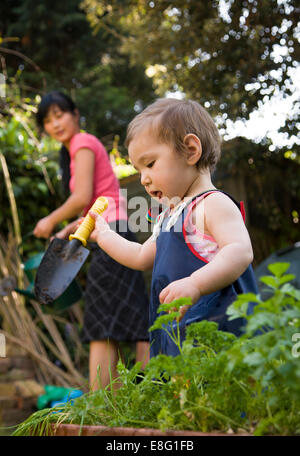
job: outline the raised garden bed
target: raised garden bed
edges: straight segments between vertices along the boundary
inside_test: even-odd
[[[121,436],[164,436],[166,437],[187,436],[195,437],[206,436],[248,436],[252,434],[244,433],[230,433],[212,432],[208,433],[192,431],[181,431],[167,430],[164,432],[157,429],[145,428],[121,427],[112,427],[97,425],[88,426],[86,425],[82,426],[74,424],[63,424],[57,425],[53,424],[51,427],[51,434],[55,436]]]

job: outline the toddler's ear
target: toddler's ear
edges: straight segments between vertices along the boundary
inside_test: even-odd
[[[188,164],[193,165],[194,165],[198,162],[201,157],[202,153],[202,147],[201,142],[197,135],[193,134],[187,134],[184,138],[184,144],[186,148],[187,158]]]

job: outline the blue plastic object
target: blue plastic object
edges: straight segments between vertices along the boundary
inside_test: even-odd
[[[61,399],[60,400],[52,401],[50,405],[52,407],[54,407],[58,405],[62,405],[62,407],[65,403],[69,402],[73,405],[75,399],[83,395],[84,393],[80,390],[73,390]]]

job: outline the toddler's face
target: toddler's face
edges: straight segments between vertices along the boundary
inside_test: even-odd
[[[175,151],[170,144],[162,143],[158,141],[152,131],[148,129],[144,129],[136,135],[130,143],[128,149],[130,159],[133,165],[139,172],[141,176],[141,182],[149,195],[164,205],[175,205],[185,196],[190,184],[190,175],[191,167],[187,163],[186,158]]]

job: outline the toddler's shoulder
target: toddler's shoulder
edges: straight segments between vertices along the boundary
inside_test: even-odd
[[[231,198],[230,196],[225,193],[221,191],[213,191],[204,196],[204,205],[205,215],[208,217],[237,216],[241,216],[241,212],[240,203]]]
[[[215,204],[222,203],[227,204],[231,204],[235,205],[234,199],[227,194],[227,193],[220,190],[213,190],[204,195],[204,199],[208,201],[212,202]]]

